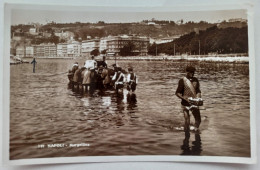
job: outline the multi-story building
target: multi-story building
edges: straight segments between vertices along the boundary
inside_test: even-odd
[[[49,44],[45,44],[35,45],[34,48],[34,56],[37,57],[56,57],[57,55],[57,48],[55,44],[53,44],[47,43]]]
[[[99,45],[100,41],[99,39],[91,39],[93,40],[88,40],[82,41],[81,48],[81,55],[85,57],[89,57],[91,52],[92,51],[96,49],[100,50],[99,49]]]
[[[16,49],[16,56],[20,57],[24,57],[25,55],[25,47],[23,46],[18,46]]]
[[[134,48],[133,48],[131,52],[135,55],[140,55],[142,56],[147,55],[148,50],[149,40],[147,37],[143,37],[131,36],[123,35],[125,36],[120,36],[110,37],[107,41],[107,45],[108,49],[107,51],[107,55],[119,55],[120,51],[122,48],[130,43],[132,43]]]
[[[42,45],[35,45],[34,48],[34,56],[37,57],[44,57],[44,46]]]
[[[67,57],[68,56],[67,51],[68,47],[67,49],[68,45],[67,43],[59,43],[61,44],[57,44],[57,57]]]
[[[57,48],[55,44],[52,44],[48,43],[50,44],[45,44],[44,47],[44,56],[47,57],[56,57],[57,55]]]
[[[108,46],[107,48],[107,42],[108,38],[101,38],[100,41],[99,50],[101,54],[103,52],[101,51],[107,50]]]
[[[70,57],[80,57],[81,53],[81,47],[80,43],[76,41],[72,41],[72,42],[67,44],[67,55]]]
[[[26,57],[34,57],[34,47],[32,46],[26,46],[26,52],[25,53]]]

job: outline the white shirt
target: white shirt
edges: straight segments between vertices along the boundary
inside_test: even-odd
[[[127,76],[127,81],[128,83],[132,80],[131,79],[130,80],[131,76],[130,72]],[[136,74],[134,72],[134,77],[136,77],[136,83],[137,85],[138,81]]]
[[[122,77],[123,77],[123,82],[125,82],[125,76],[121,71],[119,78],[118,76],[118,80]],[[113,81],[117,81],[116,79],[118,72],[116,72],[113,77],[112,79]]]

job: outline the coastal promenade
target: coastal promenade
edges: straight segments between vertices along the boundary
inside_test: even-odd
[[[132,60],[151,61],[160,61],[171,60],[175,60],[180,61],[178,60],[197,61],[216,62],[230,62],[247,63],[249,62],[249,58],[248,54],[217,54],[213,55],[180,55],[170,56],[166,55],[154,56],[108,56],[107,55],[106,60]],[[70,59],[85,58],[83,57],[48,57],[44,56],[46,57],[37,57],[37,59]],[[102,57],[101,56],[97,56],[96,59],[101,60],[102,60]],[[86,57],[86,59],[90,59],[90,57]]]

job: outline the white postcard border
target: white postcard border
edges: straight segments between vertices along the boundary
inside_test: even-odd
[[[4,163],[10,165],[22,165],[33,164],[64,163],[87,162],[126,162],[131,161],[140,162],[152,161],[156,162],[161,161],[165,161],[170,162],[174,161],[181,162],[210,162],[233,163],[238,163],[251,164],[256,163],[257,148],[256,147],[256,105],[255,98],[256,100],[255,87],[255,62],[254,41],[254,37],[253,20],[254,14],[252,11],[252,4],[235,4],[237,5],[223,6],[219,5],[215,6],[208,6],[206,9],[209,10],[225,10],[240,9],[244,9],[248,10],[248,24],[249,52],[250,60],[249,64],[250,72],[250,125],[251,147],[251,158],[235,157],[231,157],[203,156],[139,156],[96,156],[74,157],[66,157],[27,159],[15,160],[9,160],[9,128],[10,122],[9,118],[10,108],[10,70],[9,57],[3,57],[3,121],[2,119],[3,125],[3,153]],[[4,25],[4,56],[10,56],[10,43],[11,10],[19,8],[19,6],[15,4],[19,1],[15,1],[9,5],[5,4]],[[201,9],[198,7],[184,6],[185,10],[181,11],[198,10],[205,10],[206,5]],[[164,9],[164,7],[157,7],[155,8],[150,8],[149,10],[153,9],[156,10]],[[138,8],[143,10],[148,8]],[[177,11],[181,9],[179,6]],[[171,9],[171,6],[166,8]],[[175,10],[174,6],[172,9]]]

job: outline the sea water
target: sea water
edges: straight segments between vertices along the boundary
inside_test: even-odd
[[[48,59],[37,59],[36,73],[34,73],[32,64],[10,65],[10,158],[13,159],[78,156],[131,155],[187,155],[220,156],[250,157],[250,104],[249,81],[249,64],[202,62],[169,61],[126,61],[118,60],[117,64],[126,70],[128,66],[132,66],[138,78],[138,84],[134,100],[127,100],[127,93],[126,88],[120,96],[112,90],[102,91],[96,91],[93,95],[77,93],[68,88],[67,72],[72,66],[74,62],[78,61],[80,66],[84,64],[84,59],[76,60]],[[183,133],[184,119],[180,104],[181,100],[174,95],[179,81],[185,74],[185,67],[188,63],[198,68],[195,74],[199,81],[206,110],[201,110],[202,121],[199,134],[192,132],[188,134]],[[108,67],[116,61],[108,60]],[[191,115],[191,123],[194,124],[194,119]]]

